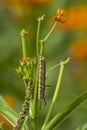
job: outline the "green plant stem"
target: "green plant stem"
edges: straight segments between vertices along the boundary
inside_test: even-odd
[[[37,130],[37,126],[36,119],[33,119],[31,122],[32,127],[31,130]]]
[[[78,97],[67,106],[61,111],[57,114],[56,115],[44,128],[43,130],[51,130],[55,128],[56,126],[60,125],[60,122],[61,124],[64,120],[65,119],[74,111],[77,107],[87,99],[87,91],[85,92]]]
[[[40,52],[39,47],[40,49],[39,44],[39,40],[40,30],[41,20],[45,19],[44,18],[44,14],[43,16],[38,18],[38,22],[37,33],[36,43],[37,57],[37,65],[36,78],[35,86],[34,91],[34,95],[33,108],[33,114],[32,118],[35,119],[37,115],[37,106],[38,98],[37,100],[38,94],[38,56]]]
[[[36,119],[37,115],[37,110],[38,98],[37,100],[38,94],[38,66],[37,68],[36,79],[34,91],[34,99],[31,103],[30,101],[30,112],[28,113],[32,113],[30,115],[30,119],[32,127],[32,130],[37,130],[37,117]]]
[[[28,33],[23,29],[20,33],[22,42],[22,46],[23,58],[26,58],[27,56],[26,46],[25,39],[25,35]]]
[[[39,44],[39,40],[40,32],[41,22],[44,18],[45,15],[42,16],[38,18],[37,33],[36,40],[36,46],[37,56],[37,58],[40,52],[39,50],[40,50]]]
[[[34,108],[33,104],[33,100],[30,101],[29,114],[29,118],[30,122],[31,130],[37,130],[37,122],[35,117],[34,119],[34,112],[33,114],[34,110],[33,108]]]
[[[57,24],[57,23],[56,21],[52,27],[49,32],[44,39],[40,40],[40,55],[44,55],[44,44],[49,37],[53,31]]]
[[[22,124],[21,128],[19,128],[19,130],[23,130],[23,128],[26,129],[28,128],[25,127],[27,122],[28,116],[26,116]]]
[[[35,119],[37,114],[37,103],[38,91],[38,66],[37,68],[36,79],[34,92],[34,97],[33,110],[33,119]]]
[[[33,103],[35,102],[33,101],[38,101],[36,100],[32,101],[34,100],[30,100],[29,107],[29,115],[31,126],[31,130],[37,130],[37,126],[36,117],[36,111],[35,111],[34,110],[35,107],[36,107],[36,109],[35,110],[36,110],[37,110],[37,106],[38,105]],[[31,71],[31,76],[33,79],[33,64],[31,64],[31,68],[32,72]],[[36,86],[35,88],[37,88]],[[36,105],[36,106],[33,106],[35,105]],[[35,89],[35,91],[36,91],[36,90]],[[35,94],[35,96],[36,96],[36,95]],[[35,99],[35,98],[34,97],[34,99]]]
[[[53,31],[57,24],[57,22],[55,22],[51,29],[44,39],[41,40],[41,42],[45,42],[49,37]]]
[[[29,114],[30,112],[30,118],[32,129],[33,130],[37,130],[37,123],[36,118],[37,114],[37,110],[38,98],[37,100],[38,94],[38,57],[40,53],[40,49],[39,42],[40,33],[41,21],[43,20],[44,16],[44,15],[40,17],[39,16],[38,21],[37,31],[36,42],[36,51],[37,55],[36,53],[37,57],[36,56],[37,60],[36,58],[37,63],[37,67],[36,76],[36,80],[34,90],[34,100],[32,101],[30,101]]]
[[[44,55],[44,42],[40,41],[40,55]]]
[[[65,64],[69,61],[69,57],[67,60],[60,63],[60,69],[57,83],[56,87],[52,101],[51,105],[49,110],[45,121],[42,128],[43,129],[49,121],[53,111],[56,101],[58,97],[59,90],[62,78],[64,68],[64,64]]]

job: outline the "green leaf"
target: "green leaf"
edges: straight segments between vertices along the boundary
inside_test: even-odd
[[[87,123],[85,124],[84,124],[80,130],[87,130]]]
[[[82,126],[74,130],[87,130],[87,123]]]
[[[77,107],[87,99],[87,91],[85,92],[78,97],[68,105],[62,110],[57,114],[56,114],[54,118],[53,116],[53,119],[46,125],[47,126],[42,129],[44,130],[51,130],[57,126],[62,122],[65,120],[63,119],[66,119]]]
[[[18,118],[18,114],[6,103],[4,99],[0,96],[0,112],[10,123],[14,126],[16,123]]]
[[[6,103],[2,96],[0,96],[0,113],[14,126],[15,126],[17,122],[18,118],[18,114]],[[24,128],[28,127],[26,126],[22,126],[24,127],[20,130],[24,130]]]
[[[79,130],[87,130],[87,123],[85,124],[81,127],[80,126]]]

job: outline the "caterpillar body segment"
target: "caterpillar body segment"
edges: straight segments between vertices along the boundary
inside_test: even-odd
[[[46,105],[45,97],[44,99],[45,86],[46,72],[46,58],[43,56],[39,56],[39,70],[38,83],[38,100],[41,100],[39,101],[44,100],[44,101]]]

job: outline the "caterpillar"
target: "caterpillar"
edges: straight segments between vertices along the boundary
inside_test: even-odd
[[[26,89],[26,93],[24,103],[23,103],[21,112],[19,114],[19,118],[16,125],[13,130],[19,130],[19,129],[21,126],[25,118],[27,112],[29,108],[29,102],[32,98],[32,93],[33,89],[32,84],[32,79],[30,76],[29,80],[28,85]]]
[[[40,100],[44,99],[45,102],[44,94],[45,90],[45,79],[46,75],[45,77],[46,73],[46,58],[43,56],[39,56],[39,70],[38,83],[38,100]],[[45,103],[46,105],[46,102]]]

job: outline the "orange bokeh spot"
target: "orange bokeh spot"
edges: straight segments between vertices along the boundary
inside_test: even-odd
[[[14,98],[10,96],[5,96],[4,98],[10,107],[14,107],[15,103]],[[9,128],[11,128],[12,130],[13,126],[0,114],[0,122],[4,122],[4,127]]]
[[[33,9],[30,7],[35,7],[33,8],[37,7],[41,7],[44,6],[42,7],[49,6],[49,4],[53,1],[51,0],[6,0],[6,2],[3,2],[6,4],[7,8],[12,14],[14,16],[13,19],[20,21],[26,21],[28,17],[29,18],[31,15],[31,10],[33,13]]]
[[[70,30],[82,30],[87,29],[87,6],[85,5],[77,5],[75,6],[69,7],[66,11],[66,13],[65,17],[66,23],[62,25],[59,26],[62,28],[64,28]]]
[[[24,21],[28,16],[29,18],[29,6],[26,0],[5,0],[7,1],[3,3],[6,3],[7,7],[7,8],[12,14],[14,16],[13,19],[17,20],[21,21],[19,20],[23,21],[22,20]]]
[[[69,47],[69,52],[71,56],[72,57],[77,60],[82,60],[86,58],[87,58],[87,38],[82,38],[84,39],[80,39],[71,44],[70,49]]]

